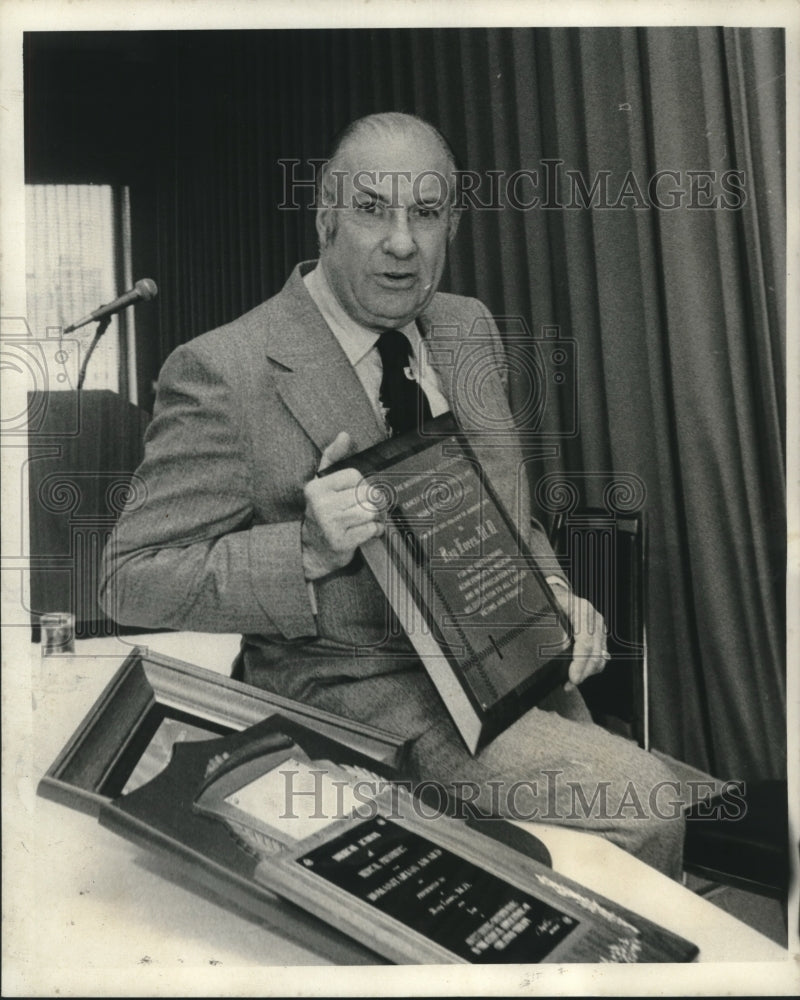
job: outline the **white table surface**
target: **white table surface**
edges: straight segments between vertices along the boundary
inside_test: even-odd
[[[530,992],[534,981],[544,990],[553,975],[560,993],[592,993],[605,982],[613,990],[649,992],[638,978],[644,973],[664,976],[665,966],[642,970],[589,966],[558,970],[544,966],[433,970],[421,968],[317,969],[299,973],[297,967],[325,965],[324,960],[262,925],[237,914],[188,887],[170,880],[163,864],[98,824],[97,819],[36,796],[36,785],[133,644],[228,674],[239,637],[166,634],[79,642],[76,656],[41,659],[38,646],[27,647],[30,660],[30,702],[24,684],[10,686],[6,675],[4,693],[6,722],[12,716],[12,733],[4,738],[4,862],[4,939],[4,995],[277,995],[288,992],[300,995],[379,995],[443,992],[465,995]],[[798,980],[786,951],[709,902],[663,876],[602,839],[561,828],[530,825],[550,850],[555,869],[697,943],[700,948],[699,963],[737,963],[729,965],[670,966],[669,985],[655,978],[655,992],[680,992],[684,981],[695,989],[711,974],[709,991],[718,992],[722,973],[726,992],[759,992],[767,977],[773,994],[791,993]]]

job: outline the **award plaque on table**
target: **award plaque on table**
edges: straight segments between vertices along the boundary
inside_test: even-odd
[[[196,888],[339,964],[412,963],[611,962],[689,961],[698,953],[694,944],[552,870],[546,848],[526,830],[471,813],[456,799],[437,809],[415,797],[403,775],[404,742],[392,735],[241,684],[215,673],[136,649],[122,665],[38,785],[39,794],[98,816],[102,825],[144,849],[168,879]]]
[[[277,714],[235,736],[176,744],[170,764],[150,781],[102,808],[100,823],[137,842],[153,844],[169,854],[228,874],[230,882],[272,893],[343,933],[382,960],[403,964],[690,961],[697,953],[696,946],[556,873],[538,861],[480,833],[480,822],[468,827],[462,820],[423,808],[404,783],[396,784],[372,770],[370,759],[300,723]]]
[[[571,646],[569,623],[472,449],[449,412],[425,425],[423,429],[384,441],[321,472],[323,476],[344,468],[356,468],[364,477],[360,496],[384,509],[387,531],[361,547],[365,559],[384,592],[398,620],[429,673],[468,748],[473,754],[566,678]]]

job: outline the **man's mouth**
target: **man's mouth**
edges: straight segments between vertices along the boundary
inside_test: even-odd
[[[379,284],[387,288],[407,289],[413,286],[418,277],[416,272],[397,271],[391,272],[379,272],[377,276]]]

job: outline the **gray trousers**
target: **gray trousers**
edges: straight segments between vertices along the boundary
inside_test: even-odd
[[[487,816],[561,824],[602,836],[676,880],[681,877],[684,828],[681,800],[685,797],[673,773],[662,762],[630,741],[611,734],[594,724],[579,692],[558,690],[499,735],[475,756],[470,756],[436,690],[419,662],[404,669],[358,677],[344,669],[337,677],[299,682],[301,672],[267,669],[254,649],[255,656],[244,656],[243,680],[331,712],[385,729],[412,740],[408,768],[411,781],[437,783]]]

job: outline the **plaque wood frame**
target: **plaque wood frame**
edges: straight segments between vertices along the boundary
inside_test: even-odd
[[[473,755],[567,678],[573,637],[569,621],[464,433],[449,412],[406,434],[380,442],[321,471],[320,476],[353,467],[365,477],[360,496],[382,507],[386,520],[385,533],[361,545],[361,552],[445,704],[469,752]],[[471,590],[456,579],[457,574],[475,582]],[[490,548],[502,554],[491,560]],[[457,512],[458,496],[460,489],[462,510]],[[471,517],[469,503],[478,511]]]
[[[304,731],[318,744],[331,746],[363,768],[365,759],[377,774],[389,776],[402,767],[405,742],[397,737],[247,686],[221,675],[169,658],[134,648],[40,782],[37,793],[99,817],[101,823],[160,859],[165,877],[202,888],[220,901],[340,965],[463,961],[412,929],[378,928],[374,913],[365,903],[322,888],[294,869],[300,855],[324,844],[326,837],[312,836],[275,863],[268,859],[248,865],[229,864],[232,839],[221,823],[212,836],[212,849],[186,834],[195,786],[175,795],[163,794],[165,771],[127,796],[118,792],[149,746],[155,722],[171,713],[247,748],[265,726]],[[626,940],[637,939],[637,961],[690,961],[698,951],[690,942],[555,873],[534,854],[498,831],[495,820],[477,824],[441,816],[431,819],[411,808],[412,797],[406,792],[399,822],[405,829],[452,852],[519,891],[530,891],[586,924],[592,935],[590,957],[572,957],[578,961],[593,961],[601,953],[617,961],[615,932],[624,925]],[[183,743],[167,769],[180,762],[219,752],[206,741],[191,746]],[[380,794],[383,810],[394,819],[395,797],[384,790]],[[352,820],[337,821],[336,833],[353,827]],[[560,948],[561,961],[571,959]],[[173,782],[173,793],[184,787]]]
[[[152,720],[174,713],[200,727],[209,726],[215,733],[237,733],[276,713],[311,727],[392,769],[401,765],[406,741],[382,730],[359,724],[238,682],[218,673],[136,647],[129,654],[39,782],[36,794],[99,818],[145,751],[153,732]],[[190,856],[151,830],[130,839],[149,852],[155,851],[162,858],[166,878],[180,879],[209,893],[223,905],[236,910],[337,964],[365,965],[387,961],[348,936],[252,880],[236,878],[199,856]]]
[[[114,796],[114,786],[126,760],[132,770],[144,750],[152,729],[152,715],[168,716],[174,712],[200,726],[206,725],[219,734],[238,732],[277,712],[291,719],[317,728],[320,732],[394,769],[401,765],[406,741],[395,735],[250,686],[189,663],[134,647],[39,783],[38,794],[95,816]]]

